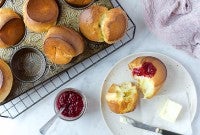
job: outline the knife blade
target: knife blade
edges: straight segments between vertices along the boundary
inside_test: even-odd
[[[134,120],[134,119],[124,115],[121,115],[120,118],[120,122],[127,124],[133,125],[133,126],[138,128],[143,129],[157,133],[159,133],[163,135],[182,135],[174,132],[173,132],[162,129],[161,129],[157,127],[150,126],[141,122]]]

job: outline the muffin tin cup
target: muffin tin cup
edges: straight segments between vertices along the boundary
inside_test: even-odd
[[[42,77],[46,70],[46,60],[42,52],[39,50],[33,47],[22,47],[20,48],[14,52],[14,53],[11,57],[10,63],[12,71],[14,75],[19,81],[24,82],[34,82],[38,80]]]
[[[62,119],[68,121],[73,121],[79,119],[86,111],[87,107],[87,103],[86,96],[80,91],[74,88],[68,88],[61,90],[57,95],[54,101],[54,109],[56,113],[59,111],[57,107],[57,101],[59,97],[63,92],[68,91],[73,91],[79,94],[80,94],[80,95],[82,98],[84,105],[84,107],[79,116],[73,117],[66,117],[61,114],[58,116]]]
[[[73,9],[77,10],[81,10],[85,9],[89,7],[94,3],[99,0],[93,0],[88,4],[84,6],[76,6],[69,3],[65,0],[63,0],[65,4],[66,2],[67,6],[68,6]]]

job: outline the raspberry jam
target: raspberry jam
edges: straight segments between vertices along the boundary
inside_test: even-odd
[[[65,108],[61,114],[65,117],[67,118],[71,118],[71,119],[79,117],[84,111],[85,107],[85,103],[83,98],[84,98],[81,94],[73,89],[68,89],[60,93],[56,99],[55,104],[56,105],[56,109],[59,110],[64,107],[65,107]]]
[[[132,72],[133,75],[142,76],[146,77],[150,77],[150,78],[154,76],[157,70],[154,65],[150,62],[144,62],[140,68],[134,68]]]

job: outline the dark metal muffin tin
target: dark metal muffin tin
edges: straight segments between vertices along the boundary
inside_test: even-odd
[[[58,74],[68,69],[90,57],[104,49],[110,46],[104,43],[99,44],[91,42],[90,43],[87,39],[85,51],[80,55],[74,58],[69,64],[63,65],[58,65],[54,64],[47,59],[45,60],[46,56],[43,56],[43,43],[44,37],[47,33],[35,33],[30,31],[26,29],[26,34],[22,41],[16,45],[12,47],[5,49],[0,49],[0,58],[4,60],[9,63],[13,73],[14,77],[14,81],[12,89],[10,94],[2,104],[6,103],[33,88],[38,85],[48,80]],[[62,25],[73,29],[79,32],[78,19],[79,14],[83,11],[79,9],[87,8],[92,5],[103,5],[109,8],[113,7],[110,0],[95,0],[90,4],[85,7],[78,8],[76,7],[72,7],[66,4],[65,0],[57,0],[59,8],[59,15],[57,25]],[[22,16],[23,16],[23,8],[24,0],[17,0],[13,1],[11,0],[7,0],[1,8],[10,8],[12,9]]]

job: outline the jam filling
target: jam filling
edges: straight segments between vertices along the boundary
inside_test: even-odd
[[[142,76],[146,77],[150,77],[150,78],[154,76],[157,70],[154,65],[150,62],[144,62],[140,68],[134,68],[132,72],[133,75]]]
[[[80,94],[76,92],[72,91],[66,91],[62,93],[58,98],[56,104],[59,111],[62,107],[66,107],[65,108],[62,113],[63,116],[68,117],[76,117],[80,115],[84,107],[83,99],[82,98]]]

